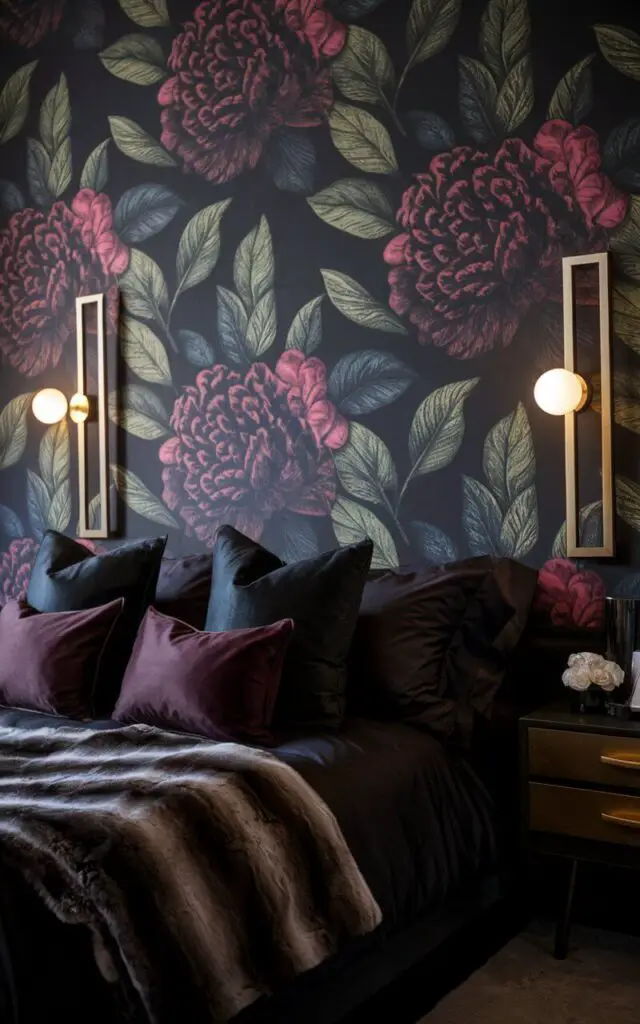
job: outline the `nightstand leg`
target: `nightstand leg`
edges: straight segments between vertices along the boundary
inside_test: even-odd
[[[565,903],[562,915],[558,921],[556,927],[554,954],[555,958],[561,960],[566,959],[570,934],[573,903],[576,883],[578,860],[572,859],[570,868],[568,885]]]

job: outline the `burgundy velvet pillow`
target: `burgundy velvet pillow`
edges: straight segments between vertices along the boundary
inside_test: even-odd
[[[40,613],[23,602],[9,601],[0,614],[0,703],[7,705],[80,719],[92,718],[93,693],[102,655],[124,603],[121,598],[88,610]]]
[[[221,632],[203,632],[150,608],[147,612],[139,631],[113,716],[119,722],[144,723],[160,727],[199,734],[217,740],[233,740],[268,745],[273,742],[270,729],[285,653],[293,631],[293,621],[287,619],[265,626]]]

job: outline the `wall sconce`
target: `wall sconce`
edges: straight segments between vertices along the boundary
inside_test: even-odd
[[[539,378],[534,387],[534,397],[538,405],[550,415],[565,415],[565,458],[567,555],[571,557],[609,557],[615,554],[614,527],[614,496],[612,454],[611,340],[609,254],[605,253],[563,258],[564,367],[549,370]],[[591,394],[588,382],[575,372],[575,311],[573,270],[577,266],[598,266],[601,399],[601,440],[603,543],[601,547],[580,547],[578,536],[577,455],[576,443],[575,414],[588,406]]]
[[[76,298],[77,391],[68,401],[63,392],[54,388],[44,388],[36,394],[32,402],[33,415],[42,423],[53,424],[60,422],[67,414],[78,427],[79,517],[78,536],[85,538],[106,538],[109,534],[107,404],[105,338],[105,315],[104,294],[98,294]],[[88,481],[86,422],[92,409],[92,403],[86,394],[85,352],[86,314],[91,314],[95,319],[97,347],[98,379],[97,410],[99,459],[100,525],[94,529],[89,529],[87,501]]]

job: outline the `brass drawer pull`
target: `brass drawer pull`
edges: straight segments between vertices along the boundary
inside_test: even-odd
[[[640,753],[614,753],[610,754],[602,754],[599,759],[602,763],[618,767],[636,770],[640,770]]]
[[[623,811],[611,813],[602,812],[601,817],[603,821],[614,824],[623,826],[629,828],[640,829],[640,812],[628,811]]]

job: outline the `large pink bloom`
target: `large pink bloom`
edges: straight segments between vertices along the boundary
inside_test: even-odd
[[[420,342],[446,348],[449,354],[463,358],[475,356],[498,345],[509,346],[523,317],[533,305],[559,294],[559,260],[566,251],[588,252],[607,247],[607,232],[618,225],[626,215],[628,200],[601,171],[597,136],[589,127],[574,129],[564,121],[550,121],[540,130],[531,149],[520,139],[507,139],[494,155],[462,146],[433,158],[428,169],[405,191],[397,219],[403,231],[386,246],[385,259],[392,267],[389,275],[391,307],[399,314],[406,314],[417,328]]]
[[[329,61],[343,49],[348,31],[326,10],[324,0],[203,0],[174,42],[168,64],[173,74],[160,88],[158,99],[162,107],[162,144],[183,159],[185,168],[217,183],[231,180],[247,168],[255,167],[271,134],[280,126],[307,127],[321,124],[334,101]]]
[[[14,43],[27,48],[34,46],[46,35],[57,28],[66,4],[66,0],[0,0],[0,38],[4,36]]]
[[[112,227],[112,210],[109,198],[90,189],[82,189],[68,207],[63,201],[55,202],[48,212],[26,209],[13,214],[6,228],[0,232],[0,350],[14,367],[28,376],[34,376],[57,364],[65,344],[75,332],[75,300],[77,296],[101,292],[115,293],[116,275],[125,271],[129,261],[129,250],[119,241]],[[109,312],[114,310],[114,302],[107,302]]]
[[[0,554],[0,608],[10,600],[20,600],[26,598],[32,567],[40,545],[31,538],[19,538],[11,541],[7,550]]]
[[[194,385],[184,388],[174,405],[171,424],[176,435],[165,442],[160,449],[164,502],[184,520],[187,535],[193,535],[212,547],[220,524],[229,523],[258,540],[265,522],[284,508],[313,517],[329,515],[336,495],[336,480],[331,450],[347,440],[346,424],[326,399],[326,372],[318,359],[309,360],[294,350],[281,356],[274,371],[262,363],[255,363],[245,375],[220,364],[199,373]]]
[[[567,627],[601,628],[604,623],[606,589],[603,579],[595,572],[580,569],[568,559],[554,559],[545,563],[539,572],[537,589],[534,605],[535,609],[548,614],[554,625]]]

